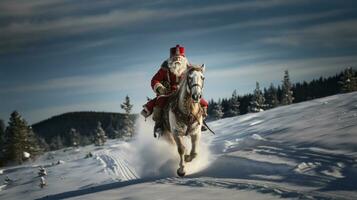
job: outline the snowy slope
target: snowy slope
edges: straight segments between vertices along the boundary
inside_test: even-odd
[[[0,181],[4,180],[6,175],[14,181],[8,184],[0,183],[0,199],[169,199],[277,199],[281,198],[294,199],[357,199],[357,93],[350,93],[277,108],[268,111],[215,121],[208,124],[218,134],[214,136],[207,132],[203,134],[200,155],[189,167],[189,174],[184,178],[177,178],[175,174],[178,162],[176,148],[152,137],[152,122],[141,119],[137,122],[138,134],[136,141],[126,142],[112,140],[102,147],[89,146],[78,149],[66,149],[47,153],[34,163],[0,170]],[[48,186],[42,189],[38,186],[37,167],[43,164],[48,170]],[[93,158],[84,158],[88,152],[92,152]],[[60,164],[50,165],[58,160],[64,160]]]

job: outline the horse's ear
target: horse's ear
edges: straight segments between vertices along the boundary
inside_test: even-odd
[[[201,67],[202,72],[205,72],[205,64],[202,64]]]

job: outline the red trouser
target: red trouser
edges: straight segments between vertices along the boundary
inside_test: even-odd
[[[156,106],[160,106],[158,107],[163,108],[166,104],[168,100],[169,96],[161,95],[163,96],[159,96],[151,100],[146,104],[144,105],[144,109],[148,109],[146,110],[150,113],[152,113],[153,109]],[[200,101],[201,106],[204,107],[208,107],[208,103],[205,99],[201,98]]]

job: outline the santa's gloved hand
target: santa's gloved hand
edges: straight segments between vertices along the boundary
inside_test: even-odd
[[[158,86],[156,90],[156,92],[160,95],[165,95],[167,91],[167,90],[164,86],[160,85],[162,86]]]

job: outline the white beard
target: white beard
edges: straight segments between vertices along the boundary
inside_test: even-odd
[[[188,63],[189,65],[187,58],[182,56],[179,56],[178,60],[176,61],[170,58],[166,61],[168,61],[168,66],[170,71],[177,76],[181,76],[183,72],[187,69]]]

